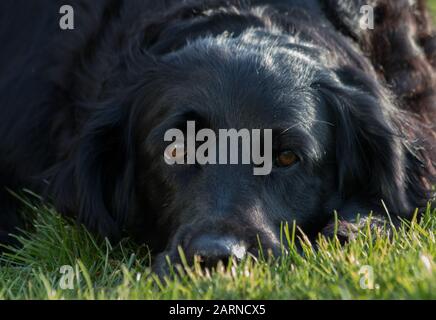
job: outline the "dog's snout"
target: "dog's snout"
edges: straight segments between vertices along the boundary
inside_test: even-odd
[[[233,237],[229,236],[202,235],[193,239],[188,246],[187,251],[190,257],[198,256],[203,266],[208,267],[213,267],[220,261],[227,263],[230,258],[233,258],[240,261],[245,256],[247,251],[246,246],[243,242]]]

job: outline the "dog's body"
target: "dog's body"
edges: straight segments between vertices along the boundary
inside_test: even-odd
[[[62,214],[73,216],[97,233],[117,240],[125,231],[158,252],[175,256],[179,244],[190,254],[202,254],[212,262],[228,254],[221,252],[237,244],[247,251],[253,251],[259,237],[266,248],[278,249],[280,222],[295,220],[309,236],[328,229],[337,210],[343,222],[352,223],[357,212],[364,216],[372,211],[383,217],[382,199],[393,216],[407,217],[428,202],[434,177],[434,119],[436,103],[436,41],[423,2],[379,0],[370,1],[375,9],[375,30],[360,29],[362,0],[169,1],[69,1],[75,11],[75,29],[62,31],[59,27],[61,1],[1,1],[0,63],[0,240],[8,241],[7,234],[20,224],[18,216],[19,206],[7,190],[30,189],[48,198]],[[274,154],[278,157],[291,150],[298,161],[287,166],[276,166],[268,177],[256,177],[244,166],[167,167],[163,159],[165,129],[181,126],[189,120],[195,120],[206,128],[271,128],[274,134]]]

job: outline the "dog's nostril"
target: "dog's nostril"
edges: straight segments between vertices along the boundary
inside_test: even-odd
[[[202,265],[206,267],[213,267],[221,260],[225,265],[231,257],[235,258],[237,260],[241,260],[246,254],[246,247],[243,242],[239,241],[233,237],[223,237],[207,235],[202,235],[192,240],[187,251],[188,251],[190,256],[198,256]]]

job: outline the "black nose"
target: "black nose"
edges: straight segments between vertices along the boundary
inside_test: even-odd
[[[237,260],[241,260],[246,254],[246,247],[244,243],[233,237],[227,236],[201,235],[201,236],[194,238],[190,243],[186,251],[187,251],[189,257],[197,256],[200,260],[202,266],[210,268],[216,266],[219,261],[222,261],[225,265],[231,257]]]

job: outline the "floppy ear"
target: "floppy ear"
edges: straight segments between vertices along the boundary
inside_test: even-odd
[[[50,184],[49,188],[56,207],[61,213],[76,217],[78,221],[91,230],[114,241],[119,240],[123,227],[126,222],[128,212],[134,204],[134,144],[131,139],[128,127],[129,117],[128,113],[120,106],[110,107],[106,105],[93,111],[81,130],[81,134],[77,137],[73,147],[62,162],[52,169],[50,173]]]
[[[333,110],[336,127],[336,158],[339,189],[345,198],[359,197],[373,201],[373,205],[380,205],[380,200],[384,201],[392,212],[397,215],[407,212],[410,208],[406,190],[406,183],[405,148],[395,123],[401,119],[387,93],[384,92],[379,83],[371,79],[359,69],[344,68],[336,72],[336,77],[323,80],[317,86],[326,102]]]

